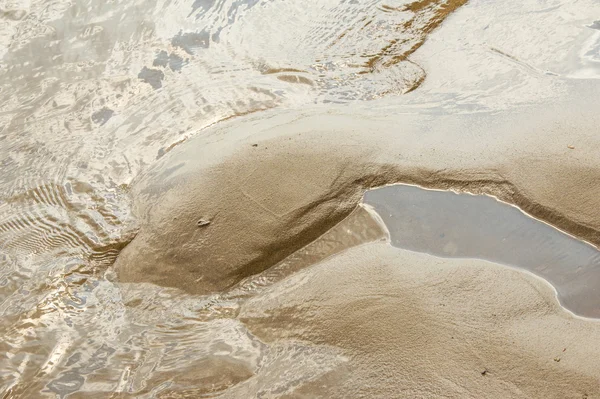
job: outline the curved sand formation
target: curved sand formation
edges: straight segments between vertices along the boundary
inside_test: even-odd
[[[600,205],[600,165],[594,151],[600,140],[588,134],[600,123],[594,116],[581,120],[562,114],[541,116],[537,123],[521,124],[517,120],[536,117],[538,110],[528,110],[505,123],[515,125],[514,134],[502,134],[508,130],[502,123],[482,128],[480,118],[466,127],[473,136],[480,135],[480,141],[458,145],[460,139],[448,141],[448,127],[468,123],[468,117],[441,116],[433,120],[412,115],[402,128],[394,128],[387,121],[367,120],[347,115],[321,115],[301,117],[281,128],[270,119],[265,122],[250,119],[232,129],[220,128],[231,134],[253,127],[254,135],[224,148],[219,140],[212,144],[200,137],[179,148],[133,189],[142,226],[139,234],[119,256],[116,268],[122,281],[147,281],[196,293],[207,293],[225,289],[247,276],[261,272],[317,238],[352,211],[366,189],[389,183],[404,182],[430,187],[489,194],[520,207],[530,214],[594,244],[600,244],[600,216],[596,211]],[[575,151],[567,148],[560,130],[551,128],[555,123],[567,121],[571,129],[570,140],[581,143]],[[439,140],[426,149],[418,138],[435,127]],[[547,156],[536,155],[532,148],[543,147]],[[288,121],[292,114],[275,116]]]
[[[273,111],[219,124],[172,150],[135,184],[132,190],[142,227],[138,236],[122,253],[116,265],[122,281],[148,281],[201,294],[221,290],[247,276],[262,271],[318,237],[353,210],[364,190],[383,184],[402,182],[437,188],[489,194],[516,205],[532,215],[592,243],[600,245],[600,180],[598,155],[600,117],[596,103],[600,74],[592,54],[600,35],[590,22],[588,14],[599,6],[593,2],[546,9],[536,0],[497,5],[474,2],[468,5],[431,36],[414,57],[429,72],[428,80],[413,95],[364,104],[307,108],[300,111]],[[550,36],[542,22],[556,26]],[[517,27],[528,27],[528,35],[520,35]],[[509,41],[514,48],[508,53],[504,46]],[[457,43],[458,48],[450,48],[447,43]]]

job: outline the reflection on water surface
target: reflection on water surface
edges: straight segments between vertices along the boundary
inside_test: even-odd
[[[577,314],[589,317],[600,317],[600,294],[597,289],[600,285],[600,251],[593,246],[578,240],[548,225],[526,215],[516,208],[486,196],[476,196],[443,191],[434,191],[406,185],[395,185],[368,191],[364,198],[365,203],[373,207],[383,220],[389,231],[392,245],[403,248],[444,257],[471,258],[483,259],[528,270],[550,282],[556,288],[561,305]]]

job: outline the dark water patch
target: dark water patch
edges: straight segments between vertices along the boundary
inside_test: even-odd
[[[280,75],[276,77],[278,78],[276,79],[290,83],[295,83],[304,84],[306,85],[313,86],[313,82],[309,79],[305,77],[296,75]]]
[[[227,12],[228,23],[233,24],[236,20],[241,10],[245,9],[249,9],[256,5],[260,0],[235,0],[230,7]]]
[[[113,110],[105,107],[100,110],[95,112],[91,117],[92,121],[97,124],[102,125],[103,125],[113,116],[114,112]]]
[[[161,70],[146,68],[148,67],[143,67],[143,68],[138,75],[138,78],[147,83],[151,85],[154,89],[158,89],[162,87],[162,81],[164,78],[164,74]]]
[[[180,71],[183,66],[185,62],[183,58],[173,53],[169,54],[163,50],[157,56],[153,62],[153,66],[169,67],[173,71]]]
[[[600,317],[600,251],[591,245],[576,239],[540,221],[530,217],[514,207],[487,196],[478,196],[442,191],[433,191],[407,185],[395,185],[368,191],[364,197],[364,202],[372,206],[381,217],[389,230],[392,245],[409,250],[428,253],[442,257],[483,259],[527,270],[549,281],[557,290],[560,303],[572,312],[585,317]]]
[[[27,14],[27,11],[21,9],[5,10],[1,10],[0,8],[0,19],[3,18],[14,21],[19,21],[23,19]]]
[[[192,32],[184,33],[180,32],[172,38],[171,43],[174,46],[182,49],[187,53],[191,55],[195,54],[197,49],[204,49],[209,48],[210,44],[210,33],[204,30],[200,32]]]
[[[203,10],[202,11],[202,12],[206,12],[208,10],[215,4],[215,0],[195,0],[193,4],[192,5],[192,11],[188,16],[192,15],[194,13],[199,9]]]
[[[219,42],[220,44],[220,35],[223,29],[223,27],[219,27],[212,35],[211,37],[213,42],[218,44]]]

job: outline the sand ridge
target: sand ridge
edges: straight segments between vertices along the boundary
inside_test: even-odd
[[[600,243],[600,219],[595,211],[600,205],[600,167],[591,146],[574,151],[562,146],[557,137],[563,133],[547,127],[571,117],[571,140],[588,132],[595,119],[580,121],[567,115],[542,116],[545,123],[520,125],[511,135],[498,136],[505,127],[502,123],[479,130],[480,141],[462,146],[446,139],[449,125],[443,122],[453,116],[439,117],[440,121],[410,116],[405,127],[396,127],[386,120],[365,120],[343,114],[301,116],[282,126],[269,120],[256,122],[250,119],[227,131],[235,135],[236,129],[246,131],[251,124],[255,130],[253,137],[244,137],[225,148],[210,149],[221,145],[218,140],[214,145],[203,139],[191,141],[174,152],[171,157],[142,179],[135,190],[142,227],[137,237],[120,255],[115,266],[123,281],[147,281],[180,288],[196,293],[214,292],[228,287],[245,277],[262,271],[314,240],[346,216],[355,208],[366,189],[392,183],[410,183],[432,188],[448,189],[493,195],[504,201],[518,206],[530,214],[596,245]],[[440,127],[436,134],[441,140],[432,147],[423,149],[418,137],[432,125]],[[532,156],[532,148],[547,142],[546,152],[564,152],[543,157]],[[486,136],[498,139],[498,145],[476,148]],[[534,112],[527,111],[513,119],[530,117]],[[198,226],[198,220],[210,221],[208,225]],[[433,150],[440,155],[422,156]]]
[[[579,238],[600,246],[600,177],[598,156],[600,116],[596,103],[600,79],[579,79],[572,76],[596,76],[583,55],[598,31],[589,28],[589,11],[600,10],[593,1],[548,8],[539,0],[515,1],[499,5],[473,1],[454,13],[414,55],[429,73],[423,87],[405,96],[366,103],[319,106],[263,112],[220,123],[173,149],[135,182],[131,190],[142,227],[138,236],[123,252],[115,265],[123,281],[150,281],[199,293],[222,289],[249,275],[262,271],[321,235],[353,210],[364,190],[379,185],[402,182],[427,187],[493,195]],[[553,46],[548,45],[547,23],[555,27],[552,33]],[[489,48],[503,50],[513,58],[501,57]],[[199,228],[198,221],[211,221]],[[527,35],[518,33],[526,27]]]

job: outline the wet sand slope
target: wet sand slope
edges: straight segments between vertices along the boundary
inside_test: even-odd
[[[541,279],[491,263],[475,260],[450,260],[393,248],[383,242],[355,248],[291,277],[244,304],[240,317],[253,333],[267,342],[308,342],[316,346],[341,348],[335,368],[284,397],[445,398],[596,398],[599,394],[598,346],[593,344],[600,338],[600,324],[575,318],[564,312],[555,300],[552,288]],[[248,382],[233,388],[230,397],[251,396],[262,390],[268,392],[268,380],[260,375],[253,381],[266,381],[256,389]]]

